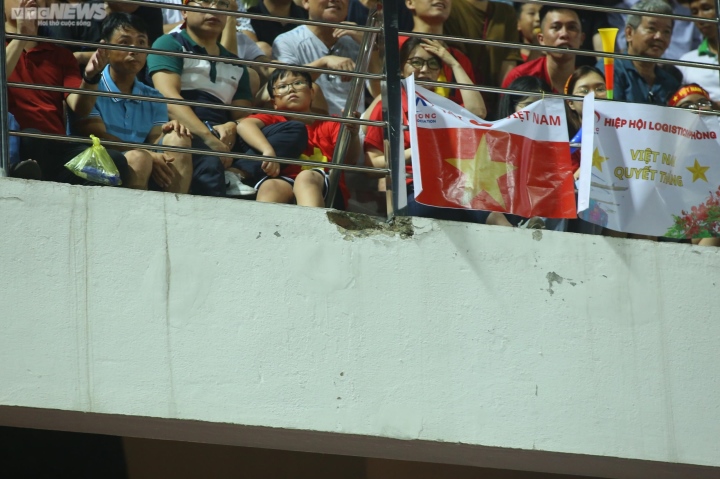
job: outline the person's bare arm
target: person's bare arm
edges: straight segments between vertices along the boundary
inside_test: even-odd
[[[387,168],[387,163],[385,157],[384,152],[375,148],[367,148],[365,152],[365,165],[377,168]]]
[[[457,83],[470,85],[474,85],[468,74],[461,65],[444,46],[440,41],[424,39],[423,48],[430,53],[435,55],[452,68],[453,74]],[[487,110],[481,94],[477,91],[462,89],[461,94],[464,106],[467,110],[483,119],[487,114]]]
[[[6,49],[6,72],[7,76],[11,75],[15,68],[28,42],[14,39],[7,44]]]
[[[14,70],[25,48],[29,42],[20,40],[12,39],[6,46],[6,75],[9,76]],[[37,20],[18,18],[16,21],[17,33],[21,35],[36,36],[38,27]],[[37,8],[37,3],[33,0],[21,0],[19,7],[24,9],[31,8]]]
[[[275,158],[277,155],[273,148],[261,130],[265,125],[262,121],[256,118],[243,118],[237,125],[237,133],[247,144],[255,150],[260,152],[262,156]],[[280,173],[280,166],[277,162],[264,161],[261,166],[263,170],[268,176],[275,177]]]
[[[90,114],[94,105],[96,100],[96,96],[73,93],[67,96],[66,101],[67,105],[78,118],[83,118]],[[107,52],[103,49],[98,49],[93,55],[84,70],[85,77],[92,79],[101,74],[108,62]],[[83,79],[80,86],[80,89],[92,91],[97,91],[98,87],[98,83],[92,84],[87,82]]]
[[[93,135],[102,140],[123,141],[123,140],[107,132],[106,127],[101,117],[96,116],[79,119],[73,123],[73,130],[81,136],[86,136]],[[114,150],[125,151],[132,149],[127,147],[113,147]]]
[[[233,54],[237,55],[238,53],[237,28],[236,17],[232,16],[227,16],[227,20],[220,38],[220,44]],[[237,3],[233,0],[229,0],[230,4],[229,11],[237,11]]]

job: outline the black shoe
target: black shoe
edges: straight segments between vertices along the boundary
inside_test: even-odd
[[[38,163],[34,160],[29,159],[20,162],[14,165],[10,168],[9,176],[15,178],[38,180],[42,180],[42,172]]]

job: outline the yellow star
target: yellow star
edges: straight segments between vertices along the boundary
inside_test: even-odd
[[[468,204],[480,193],[484,191],[488,193],[501,207],[505,208],[505,204],[500,189],[498,182],[499,178],[505,175],[517,167],[503,161],[501,162],[492,161],[489,153],[485,134],[483,135],[474,158],[470,159],[446,159],[445,161],[462,171],[466,179],[465,188],[464,203]]]
[[[322,154],[322,151],[318,148],[314,146],[314,151],[312,156],[308,156],[304,154],[301,154],[300,159],[308,161],[324,162],[328,162],[328,158]],[[313,168],[318,168],[314,166],[302,166],[302,170],[312,169]]]
[[[599,171],[602,172],[602,163],[604,163],[607,159],[607,157],[604,157],[600,156],[598,147],[596,148],[593,153],[592,160],[592,166],[598,168]]]
[[[686,169],[690,171],[693,175],[692,183],[700,179],[708,183],[707,177],[706,179],[705,172],[711,167],[707,166],[701,166],[698,162],[696,158],[693,167],[686,167]]]

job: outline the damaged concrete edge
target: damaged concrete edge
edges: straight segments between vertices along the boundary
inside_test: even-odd
[[[357,213],[333,210],[330,210],[326,212],[329,221],[338,227],[338,231],[344,234],[346,240],[361,237],[368,237],[378,235],[394,236],[399,235],[401,239],[411,239],[414,235],[414,229],[412,217],[403,217],[397,216],[387,222],[379,218]]]

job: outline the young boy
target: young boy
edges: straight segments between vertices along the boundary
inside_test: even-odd
[[[341,124],[333,121],[308,121],[305,125],[300,121],[292,121],[282,115],[262,114],[253,114],[238,123],[238,134],[247,145],[251,152],[270,158],[278,156],[323,162],[331,162]],[[288,165],[281,166],[276,162],[264,161],[261,166],[266,175],[256,186],[258,190],[257,200],[265,202],[288,203],[295,201],[298,205],[323,207],[328,188],[328,176],[325,169]],[[279,111],[309,112],[315,93],[312,87],[312,78],[308,73],[289,70],[276,69],[268,81],[267,88],[275,109]],[[347,125],[352,137],[346,155],[351,158],[356,158],[360,150],[357,125]]]

